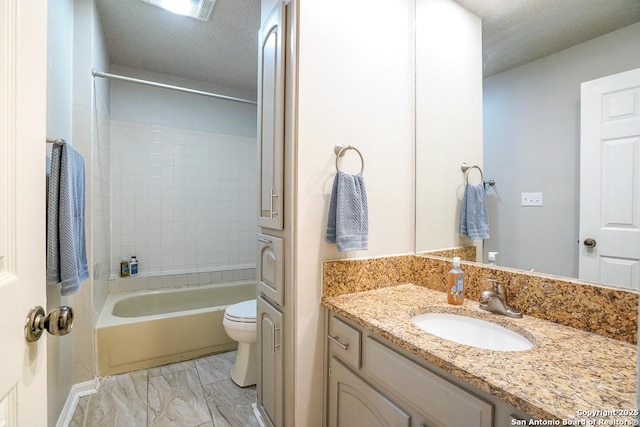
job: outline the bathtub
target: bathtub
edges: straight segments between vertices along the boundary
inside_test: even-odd
[[[163,290],[139,291],[109,295],[97,323],[96,332],[99,375],[104,376],[173,363],[236,348],[238,344],[229,338],[225,331],[222,323],[225,309],[230,305],[245,300],[256,298],[256,281],[252,280]]]

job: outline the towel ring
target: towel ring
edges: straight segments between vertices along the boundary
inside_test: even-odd
[[[338,163],[340,157],[342,157],[346,151],[351,150],[355,150],[359,156],[361,161],[361,168],[360,172],[362,175],[364,168],[364,159],[360,151],[355,147],[351,145],[343,146],[345,145],[337,144],[334,147],[334,151],[336,155],[336,171],[340,171]]]
[[[470,173],[472,169],[477,169],[480,173],[481,177],[481,181],[484,185],[484,180],[483,173],[482,169],[479,166],[475,165],[470,165],[466,163],[463,162],[461,165],[461,170],[466,173],[465,174],[465,178],[466,184],[469,184],[469,173]]]

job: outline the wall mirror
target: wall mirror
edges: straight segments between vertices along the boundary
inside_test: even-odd
[[[497,265],[638,289],[640,262],[629,259],[622,259],[630,282],[628,286],[615,283],[616,278],[600,280],[580,277],[580,254],[589,251],[580,230],[581,171],[580,164],[581,83],[616,74],[640,67],[640,56],[632,54],[640,43],[640,5],[635,1],[591,2],[587,9],[582,1],[572,1],[540,8],[524,0],[515,11],[508,7],[471,0],[457,0],[458,4],[482,18],[482,120],[480,135],[471,145],[461,146],[455,141],[447,150],[431,151],[431,160],[419,154],[429,151],[429,141],[421,140],[419,134],[431,114],[422,107],[418,94],[416,105],[416,253],[475,244],[486,263],[488,251],[498,252]],[[461,161],[481,165],[485,180],[493,179],[497,184],[486,191],[492,237],[483,243],[462,238],[458,235],[460,202],[466,177],[460,169]],[[629,191],[637,193],[640,186],[640,162],[635,161],[624,175]],[[640,234],[640,201],[631,193],[631,216],[628,226]],[[421,2],[430,0],[417,0],[416,61],[418,69],[422,61],[419,14]],[[627,145],[629,156],[640,156],[640,140],[636,138]],[[542,206],[522,206],[522,195],[528,196],[540,197]],[[445,224],[442,231],[425,231],[426,222]],[[433,189],[445,181],[455,181],[455,186],[440,192]],[[582,184],[582,198],[590,198],[596,190]],[[451,206],[435,213],[426,205]],[[630,114],[638,114],[638,106],[629,101]],[[467,126],[470,139],[474,139],[476,130]],[[421,88],[421,73],[417,72],[416,87]],[[470,181],[480,179],[470,174]],[[626,155],[618,154],[624,162]]]

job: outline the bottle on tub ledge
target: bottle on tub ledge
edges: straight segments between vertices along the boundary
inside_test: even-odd
[[[463,276],[463,272],[460,267],[460,257],[453,257],[453,267],[448,273],[447,277],[448,291],[447,300],[449,304],[456,305],[462,305],[464,301],[464,295]]]
[[[136,256],[132,256],[130,261],[129,264],[129,272],[130,276],[137,276],[138,272],[138,263],[137,258]]]
[[[129,265],[129,261],[125,259],[123,259],[120,264],[120,277],[129,277],[130,273]]]

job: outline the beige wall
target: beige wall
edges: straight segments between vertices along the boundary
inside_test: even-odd
[[[464,175],[459,168],[462,162],[483,166],[482,139],[482,50],[481,19],[451,0],[416,0],[416,248],[418,252],[470,244],[469,240],[459,235],[460,202],[464,193]],[[469,177],[471,183],[480,183],[480,175],[474,170]]]
[[[93,143],[94,129],[93,125],[94,113],[92,68],[104,68],[107,64],[101,29],[93,0],[70,0],[49,3],[49,48],[47,135],[67,139],[85,158],[86,192],[86,215],[87,259],[91,272],[90,278],[82,283],[79,293],[61,298],[58,287],[50,286],[47,290],[47,306],[48,311],[60,305],[68,305],[74,308],[74,329],[69,335],[62,337],[48,337],[48,425],[55,425],[73,385],[92,380],[96,376],[94,333],[95,318],[106,298],[106,280],[99,271],[108,272],[108,242],[103,241],[104,232],[108,227],[108,206],[104,205],[104,171],[100,174],[99,167],[104,168],[104,156],[93,156],[95,147]],[[102,111],[106,110],[108,88],[97,82],[97,89],[102,95],[95,106]],[[105,262],[107,266],[102,266],[96,274],[95,266]],[[98,220],[97,228],[92,227],[95,223],[94,219]]]
[[[298,114],[295,241],[295,384],[295,425],[319,426],[322,418],[323,356],[323,333],[322,310],[319,303],[321,292],[321,262],[327,260],[409,253],[413,251],[413,80],[413,2],[409,0],[389,2],[379,0],[325,1],[302,1],[300,5],[299,37]],[[356,145],[364,157],[369,209],[369,251],[338,253],[335,246],[325,243],[325,228],[332,181],[336,172],[333,146],[337,143]],[[343,169],[354,173],[360,166],[357,154],[350,151],[346,156]]]
[[[47,111],[47,137],[71,139],[72,127],[71,108],[72,104],[71,95],[71,84],[73,25],[73,0],[62,0],[48,4],[48,21],[57,23],[48,27]],[[63,337],[57,337],[47,336],[47,369],[48,425],[55,425],[73,382],[73,345],[67,345],[75,340],[73,334]],[[47,313],[63,303],[59,286],[47,286]],[[46,155],[50,158],[50,146]],[[64,298],[64,303],[70,298]]]

